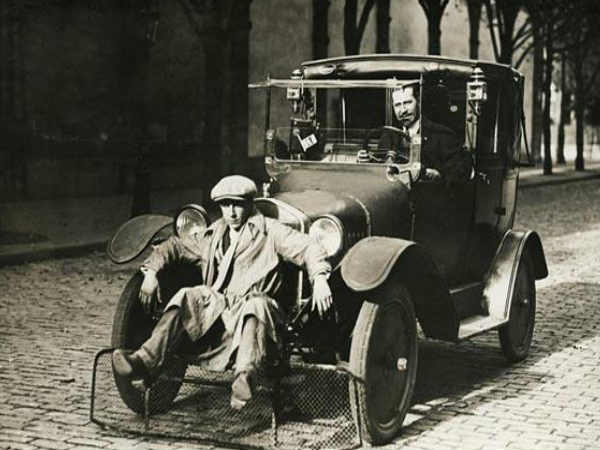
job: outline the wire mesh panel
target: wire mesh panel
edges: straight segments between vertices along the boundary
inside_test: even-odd
[[[349,387],[354,386],[349,381],[349,376],[343,373],[335,371],[332,366],[305,365],[298,364],[292,366],[292,372],[289,376],[282,378],[280,386],[280,394],[275,398],[279,401],[277,418],[279,446],[293,448],[351,448],[359,445],[358,434],[350,406]]]
[[[350,407],[348,376],[336,371],[330,366],[294,365],[291,374],[277,381],[260,379],[253,399],[239,412],[230,408],[232,372],[212,372],[196,366],[189,366],[183,379],[161,377],[147,393],[142,384],[136,387],[131,385],[125,390],[118,388],[113,375],[110,350],[98,353],[94,374],[91,417],[94,422],[122,431],[216,443],[234,447],[294,449],[299,448],[330,449],[355,447],[359,445],[357,430]],[[173,396],[174,386],[180,385],[177,395]],[[145,411],[149,412],[146,420]]]

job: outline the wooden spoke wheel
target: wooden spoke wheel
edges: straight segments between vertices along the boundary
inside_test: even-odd
[[[137,350],[141,345],[152,333],[156,320],[143,311],[138,296],[144,276],[138,271],[128,282],[118,302],[113,321],[112,338],[112,347]],[[149,404],[151,413],[165,412],[171,405],[178,393],[188,364],[180,358],[174,358],[165,364],[165,369],[159,378],[152,384]],[[139,414],[144,414],[144,398],[143,391],[133,386],[130,380],[119,375],[113,370],[113,374],[118,391],[124,403],[133,411]]]
[[[415,313],[408,291],[403,287],[382,301],[374,302],[364,301],[352,337],[350,356],[350,370],[362,380],[357,383],[356,393],[350,384],[350,396],[353,409],[358,413],[358,422],[363,440],[373,444],[380,444],[388,442],[398,433],[410,405],[416,377],[418,351]]]
[[[502,350],[506,358],[512,362],[517,362],[522,360],[528,355],[533,335],[535,321],[536,303],[536,299],[535,282],[532,262],[527,253],[524,253],[519,264],[514,290],[512,295],[509,319],[508,323],[499,329],[499,337]]]

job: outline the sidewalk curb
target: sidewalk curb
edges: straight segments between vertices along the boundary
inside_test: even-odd
[[[595,171],[584,172],[573,177],[565,177],[557,178],[562,174],[542,175],[543,179],[538,179],[528,183],[528,178],[520,179],[519,182],[519,189],[525,189],[553,185],[557,185],[583,181],[587,181],[600,178],[600,171],[594,170]]]
[[[108,240],[104,241],[57,246],[50,248],[33,248],[24,251],[2,254],[0,252],[0,267],[24,264],[48,259],[76,257],[85,255],[94,251],[98,251],[105,252]]]
[[[82,256],[95,251],[105,252],[109,237],[105,240],[99,240],[76,244],[68,244],[48,246],[38,245],[37,249],[33,243],[30,248],[19,251],[12,251],[2,254],[0,248],[0,267],[23,264],[36,261],[57,258],[65,258]],[[528,177],[524,177],[519,180],[519,189],[524,189],[577,182],[589,181],[600,178],[600,170],[594,169],[574,176],[562,177],[560,173],[547,176],[539,175],[535,175]]]

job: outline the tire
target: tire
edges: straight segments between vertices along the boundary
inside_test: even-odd
[[[511,301],[511,305],[509,319],[508,323],[499,329],[499,338],[502,350],[507,360],[511,362],[517,362],[522,360],[528,355],[532,340],[535,322],[536,302],[536,295],[535,282],[532,261],[528,254],[524,253],[519,264],[515,285]]]
[[[138,296],[140,288],[144,278],[141,272],[137,272],[129,281],[121,295],[113,319],[111,347],[135,350],[150,336],[156,321],[143,311]],[[150,413],[159,413],[168,410],[179,391],[187,366],[186,362],[178,358],[174,358],[165,364],[165,369],[158,380],[152,384],[150,395]],[[122,401],[133,411],[139,414],[144,414],[144,399],[143,392],[133,386],[130,380],[117,374],[113,368],[113,376]]]
[[[363,440],[371,444],[383,444],[388,442],[399,432],[411,402],[416,377],[418,358],[416,319],[413,305],[407,290],[403,287],[392,293],[383,301],[376,303],[365,301],[361,308],[353,334],[350,353],[350,370],[362,380],[356,383],[356,393],[350,384],[350,397],[353,410],[358,413],[357,425]]]

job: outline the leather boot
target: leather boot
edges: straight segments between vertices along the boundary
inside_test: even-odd
[[[122,349],[115,349],[112,354],[112,361],[114,370],[121,376],[133,379],[145,378],[149,375],[149,371],[140,357],[134,353],[129,353]]]
[[[257,341],[256,337],[257,331],[257,326],[261,326],[255,316],[250,316],[246,320],[242,330],[241,338],[237,353],[235,367],[235,376],[232,385],[231,408],[238,410],[244,407],[248,401],[252,398],[254,390],[254,378],[258,363],[257,358]]]

